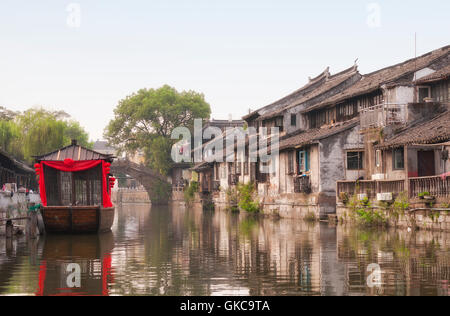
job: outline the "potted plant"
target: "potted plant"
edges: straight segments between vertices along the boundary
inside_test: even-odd
[[[418,194],[418,197],[421,199],[425,199],[426,197],[430,197],[430,193],[428,192],[422,192]]]

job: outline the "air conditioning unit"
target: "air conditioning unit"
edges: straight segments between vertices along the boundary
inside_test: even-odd
[[[373,174],[372,176],[372,180],[385,180],[385,174]]]
[[[392,201],[393,199],[393,193],[378,193],[377,196],[377,200],[380,201]]]

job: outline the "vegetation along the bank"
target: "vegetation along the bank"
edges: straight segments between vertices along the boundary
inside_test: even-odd
[[[92,149],[93,144],[89,140],[88,133],[81,127],[79,123],[71,118],[70,115],[63,111],[49,111],[42,108],[33,108],[23,112],[15,112],[0,106],[0,148],[16,157],[29,163],[33,162],[33,156],[44,154],[65,146],[70,145],[72,139],[77,139],[79,144]]]

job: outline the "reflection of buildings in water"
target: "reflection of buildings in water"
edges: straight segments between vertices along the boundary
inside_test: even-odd
[[[114,237],[112,233],[107,233],[96,235],[64,236],[46,236],[43,246],[43,250],[39,273],[39,283],[38,288],[35,294],[39,296],[55,296],[101,295],[105,296],[109,295],[109,284],[113,282],[113,274],[111,262],[111,253],[114,247]],[[71,283],[77,279],[72,273],[77,270],[66,269],[72,264],[76,264],[81,268],[80,281],[80,288],[74,287],[76,282]]]
[[[320,291],[322,295],[331,296],[329,295],[338,296],[342,296],[346,293],[345,282],[345,265],[338,260],[337,246],[336,242],[337,234],[337,228],[332,226],[324,228],[322,224],[323,229],[320,232],[320,274],[321,278]]]
[[[430,295],[449,296],[448,289],[440,285],[450,281],[450,259],[448,255],[447,247],[450,234],[422,231],[411,233],[400,230],[362,230],[352,227],[338,226],[338,255],[339,261],[345,264],[345,272],[347,291],[349,295],[376,295],[381,294],[391,296],[417,296]],[[367,285],[367,278],[369,274],[367,267],[373,263],[379,264],[381,268],[382,282],[380,289],[370,289]]]
[[[233,215],[222,211],[204,212],[199,208],[187,210],[183,208],[164,209],[135,204],[126,204],[118,208],[118,215],[113,228],[115,235],[87,236],[48,236],[32,246],[14,239],[9,251],[0,255],[0,293],[35,293],[39,295],[123,295],[136,294],[159,295],[320,295],[448,295],[450,267],[447,247],[450,234],[425,232],[411,234],[401,231],[360,230],[355,228],[337,227],[286,220],[275,220],[242,215]],[[367,288],[367,266],[373,262],[381,265],[383,286],[381,290]],[[67,289],[67,266],[72,262],[81,266],[82,289]],[[0,247],[6,247],[4,239],[0,239]]]
[[[196,251],[211,252],[214,256],[207,253],[201,255],[203,269],[213,266],[211,273],[214,277],[212,283],[219,280],[220,284],[212,284],[210,290],[219,293],[232,293],[239,295],[249,289],[251,295],[277,295],[284,294],[287,288],[292,288],[292,284],[296,284],[299,290],[308,293],[320,291],[320,225],[311,226],[302,222],[293,223],[287,220],[275,221],[268,219],[235,215],[220,211],[213,213],[209,213],[193,209],[188,212],[181,210],[173,211],[173,226],[176,231],[188,231],[183,236],[189,236],[188,244],[182,243],[183,249],[175,252],[178,254],[176,263],[182,265],[182,270],[191,273],[193,260],[198,262]],[[191,231],[194,227],[199,231]],[[225,288],[223,283],[228,284]]]

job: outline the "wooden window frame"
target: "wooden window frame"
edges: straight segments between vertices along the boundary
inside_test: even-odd
[[[300,175],[306,174],[306,173],[310,171],[310,151],[307,149],[300,149],[302,150],[298,150],[296,155],[297,157],[297,162],[298,170],[297,174]],[[301,159],[301,154],[305,155],[304,156],[304,165],[302,168]]]
[[[394,148],[392,151],[392,169],[395,170],[405,170],[405,152],[404,147],[397,147],[399,148]],[[402,152],[402,167],[397,167],[396,160],[396,152],[397,152],[400,151]]]
[[[297,114],[293,114],[292,112],[291,117],[291,127],[297,127]]]
[[[350,171],[359,171],[364,170],[364,156],[365,152],[362,150],[348,150],[346,153],[346,169]],[[349,154],[357,154],[358,163],[357,161],[358,168],[350,168],[349,165],[349,159],[355,157],[350,157]]]
[[[288,152],[287,161],[287,174],[289,175],[293,175],[295,172],[295,153],[294,151],[290,151]]]

